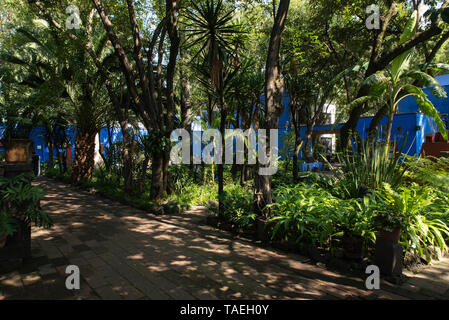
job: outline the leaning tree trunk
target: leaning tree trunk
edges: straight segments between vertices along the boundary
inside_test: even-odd
[[[96,132],[83,132],[81,128],[77,128],[75,146],[76,144],[75,153],[75,158],[73,163],[71,181],[72,179],[72,183],[78,183],[83,180],[87,179],[91,179],[93,175],[94,166],[95,162],[95,142]]]
[[[368,131],[368,141],[373,144],[376,140],[378,133],[378,131],[379,125],[382,120],[388,113],[389,108],[388,105],[384,105],[376,114],[373,118],[370,124]]]
[[[281,38],[288,12],[290,0],[280,0],[278,11],[275,18],[275,22],[272,30],[270,39],[266,65],[265,83],[266,117],[265,121],[266,129],[277,129],[280,117],[284,109],[282,100],[283,90],[283,83],[281,71],[280,54]],[[268,214],[265,209],[266,205],[273,203],[273,197],[271,189],[271,180],[269,176],[261,176],[256,169],[255,185],[253,206],[255,214],[268,216]],[[270,146],[266,149],[269,153]]]

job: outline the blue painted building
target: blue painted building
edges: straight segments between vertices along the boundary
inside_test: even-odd
[[[421,113],[417,104],[414,98],[410,96],[401,101],[399,105],[399,112],[394,116],[391,140],[396,146],[397,151],[405,141],[405,146],[403,152],[409,155],[418,156],[422,154],[425,148],[425,153],[429,155],[438,156],[440,151],[449,150],[449,144],[443,142],[435,123],[432,117],[428,117]],[[423,90],[439,112],[442,119],[446,124],[446,126],[449,130],[449,98],[441,99],[437,98],[432,94],[430,89],[426,88]],[[359,121],[357,127],[358,132],[362,139],[366,139],[368,134],[368,129],[370,126],[373,117],[362,117]],[[328,126],[315,126],[314,131],[318,133],[327,131],[340,130],[343,124]],[[449,97],[449,75],[436,77],[436,78]],[[384,117],[379,125],[379,139],[384,139],[388,121],[388,117]],[[301,127],[301,136],[303,137],[306,132],[306,127]]]
[[[416,156],[421,154],[425,145],[430,146],[431,143],[443,145],[438,136],[438,131],[434,122],[431,117],[428,117],[419,112],[419,109],[413,97],[408,97],[401,102],[399,106],[399,114],[395,115],[393,123],[393,130],[391,140],[395,142],[399,148],[402,144],[407,136],[407,139],[404,150],[405,153]],[[45,127],[36,127],[32,129],[31,138],[34,142],[35,153],[40,156],[42,162],[48,161],[49,157],[49,151],[44,139]],[[289,105],[290,99],[287,93],[284,93],[283,99],[285,108],[279,122],[279,148],[283,147],[282,142],[282,138],[288,132],[291,118]],[[429,89],[423,89],[440,113],[448,128],[449,128],[449,98],[443,99],[438,99],[431,93]],[[359,133],[362,138],[366,139],[368,129],[373,117],[362,117],[359,121],[357,128]],[[341,130],[342,124],[336,125],[317,126],[313,129],[316,134],[321,135],[327,131]],[[75,127],[67,127],[67,136],[70,142],[72,160],[75,154]],[[104,128],[100,131],[97,143],[102,144],[106,147],[109,145],[108,132],[108,128]],[[119,127],[110,128],[113,143],[123,139],[121,131]],[[436,77],[449,95],[449,75]],[[379,128],[379,138],[382,139],[386,130],[387,120],[386,116],[381,122]],[[304,136],[306,132],[306,127],[301,127],[301,136]],[[141,129],[139,134],[147,134],[146,130]],[[194,126],[193,131],[200,130]],[[4,129],[0,127],[0,135]],[[449,151],[449,144],[444,143],[447,147]],[[101,148],[97,145],[96,151]],[[262,95],[262,103],[264,103],[264,98]],[[56,149],[53,154],[56,155]]]

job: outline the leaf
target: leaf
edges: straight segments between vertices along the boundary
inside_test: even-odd
[[[369,101],[374,100],[375,97],[371,96],[364,96],[359,98],[358,98],[354,100],[349,104],[345,105],[344,109],[345,108],[349,109],[347,110],[351,110],[353,109],[359,105],[360,105]]]
[[[442,19],[445,23],[449,23],[449,7],[447,7],[443,9],[441,13],[441,17]]]
[[[370,96],[377,97],[381,97],[391,82],[382,74],[380,73],[375,73],[363,81],[362,86],[365,85],[370,87]]]
[[[437,71],[449,72],[449,64],[441,63],[431,63],[421,66],[421,69],[427,69]]]
[[[425,115],[433,117],[433,119],[438,129],[442,135],[445,141],[448,141],[448,133],[445,124],[442,120],[438,111],[427,97],[427,95],[419,88],[412,85],[408,85],[404,87],[405,90],[413,95],[420,109]]]
[[[394,59],[392,65],[392,76],[395,83],[399,77],[404,70],[406,70],[409,64],[413,50],[408,50]],[[411,39],[415,33],[416,29],[417,21],[417,11],[415,10],[412,15],[405,28],[398,44],[400,45],[407,41]]]
[[[420,86],[424,86],[430,89],[435,97],[440,98],[447,98],[447,95],[445,90],[444,89],[435,78],[424,72],[423,72],[416,70],[412,70],[404,73],[402,77],[409,77],[417,81],[419,81],[418,82]]]
[[[46,20],[42,19],[34,19],[32,23],[38,27],[49,28],[49,24]]]
[[[368,63],[364,63],[363,65],[356,65],[348,68],[341,72],[333,79],[332,80],[329,85],[333,85],[347,75],[353,73],[357,73],[361,71],[362,70],[366,70],[368,67]]]

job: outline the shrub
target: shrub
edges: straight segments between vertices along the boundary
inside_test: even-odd
[[[393,158],[389,158],[385,157],[387,145],[378,143],[371,143],[364,141],[359,146],[360,150],[338,156],[339,162],[343,163],[343,169],[335,169],[330,163],[329,165],[335,172],[338,178],[340,191],[345,194],[345,198],[361,198],[366,195],[368,190],[375,190],[381,187],[383,183],[387,183],[394,187],[398,186],[403,183],[403,178],[406,169],[401,167],[401,163],[403,159],[402,152],[404,145],[402,147],[400,152]]]
[[[299,243],[308,243],[327,247],[331,247],[344,236],[349,237],[361,237],[367,242],[372,242],[374,238],[374,234],[371,229],[367,205],[367,201],[361,203],[356,200],[345,201],[335,197],[328,191],[315,184],[312,185],[300,184],[293,187],[282,187],[276,190],[276,203],[269,206],[274,208],[274,216],[269,220],[275,224],[272,233],[272,239],[278,239],[292,241]]]
[[[30,182],[32,175],[26,174],[22,174],[11,178],[0,177],[0,200],[1,204],[0,223],[0,234],[4,234],[11,235],[16,229],[16,219],[22,220],[28,222],[33,223],[38,227],[50,228],[53,224],[52,220],[48,215],[44,213],[40,207],[40,201],[44,196],[43,189],[38,187],[32,186]]]
[[[445,157],[437,158],[424,158],[408,157],[406,164],[407,168],[406,177],[410,180],[418,183],[422,185],[428,185],[440,190],[444,192],[449,192],[449,158],[443,158]]]
[[[446,223],[440,218],[448,213],[440,210],[445,208],[441,204],[436,203],[437,199],[435,192],[429,186],[420,186],[414,183],[409,186],[403,186],[396,191],[387,184],[377,192],[380,202],[375,214],[374,221],[377,227],[391,231],[397,227],[402,227],[401,238],[401,243],[406,251],[411,251],[417,253],[421,256],[425,255],[427,262],[431,260],[429,247],[434,246],[440,247],[443,251],[447,251],[447,247],[444,238],[449,236],[449,229]],[[447,202],[445,206],[447,208]]]
[[[249,229],[253,227],[257,215],[253,213],[253,191],[247,186],[242,186],[238,184],[229,184],[224,187],[224,192],[222,200],[223,204],[223,222],[230,224],[239,231],[243,231],[245,229]],[[209,209],[217,214],[218,214],[218,208],[212,205]]]

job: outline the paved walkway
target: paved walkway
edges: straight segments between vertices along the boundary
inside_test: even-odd
[[[364,280],[335,273],[311,264],[309,260],[298,255],[265,249],[249,242],[236,239],[225,232],[215,230],[201,222],[204,218],[204,208],[199,207],[181,215],[159,218],[126,206],[83,192],[53,181],[42,180],[38,183],[47,187],[47,195],[42,204],[45,211],[51,214],[56,223],[52,231],[35,229],[32,236],[33,256],[21,270],[0,276],[0,300],[5,299],[399,299],[410,298],[414,299],[449,298],[449,261],[442,262],[399,287],[385,282],[381,283],[381,290],[371,291],[364,290]],[[65,288],[65,267],[70,264],[79,266],[81,273],[81,291],[70,291]]]

